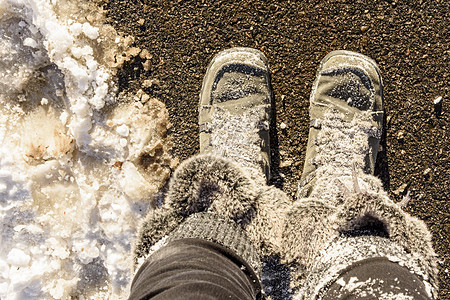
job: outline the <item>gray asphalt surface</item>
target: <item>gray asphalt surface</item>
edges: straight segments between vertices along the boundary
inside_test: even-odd
[[[374,58],[379,64],[384,80],[386,123],[382,149],[377,164],[377,172],[395,201],[399,201],[409,191],[412,198],[405,210],[425,221],[433,233],[433,241],[439,257],[440,299],[450,299],[449,247],[450,235],[450,221],[449,106],[450,100],[448,81],[450,38],[449,30],[450,0],[424,1],[349,1],[345,0],[305,1],[145,1],[106,0],[101,2],[107,13],[107,20],[118,32],[136,37],[134,46],[147,49],[152,56],[150,69],[145,71],[138,57],[126,63],[119,72],[119,91],[135,92],[141,88],[144,79],[154,79],[156,84],[143,88],[146,93],[163,101],[168,108],[173,125],[174,153],[181,160],[198,152],[197,104],[202,78],[211,57],[219,51],[234,46],[245,46],[259,49],[265,53],[270,61],[276,113],[272,137],[273,164],[276,174],[273,182],[294,198],[296,185],[301,173],[307,140],[309,119],[308,115],[309,95],[319,61],[329,52],[338,49],[357,51]],[[442,101],[437,106],[432,102],[441,95]]]

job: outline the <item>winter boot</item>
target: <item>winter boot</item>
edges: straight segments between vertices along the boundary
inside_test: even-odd
[[[424,222],[405,213],[400,206],[390,200],[379,179],[373,176],[374,165],[381,134],[383,113],[382,82],[379,70],[374,61],[362,55],[347,51],[336,51],[327,55],[321,63],[312,91],[310,108],[311,124],[305,165],[297,200],[286,217],[282,246],[285,261],[291,265],[291,285],[298,299],[321,299],[329,294],[329,287],[333,285],[339,295],[344,296],[352,288],[344,283],[346,274],[360,274],[362,264],[365,269],[375,260],[400,272],[412,273],[430,298],[437,295],[436,256],[431,243],[431,236]],[[392,299],[399,299],[399,290],[388,290],[392,287],[381,284],[386,295],[392,292]],[[357,278],[353,287],[367,285],[362,278]],[[359,299],[368,290],[360,289],[361,294],[351,294]],[[387,299],[375,293],[367,297]],[[335,285],[343,282],[341,290]]]
[[[316,172],[319,167],[325,167],[318,172],[331,173],[344,171],[345,173],[337,175],[349,175],[354,167],[368,174],[373,174],[381,135],[383,118],[382,81],[378,67],[374,61],[367,57],[357,53],[346,51],[334,51],[326,56],[321,63],[312,90],[310,101],[310,129],[303,173],[298,188],[298,198],[305,197],[311,193],[317,176]]]
[[[204,79],[200,96],[199,118],[200,136],[200,153],[221,157],[226,157],[238,163],[244,167],[253,169],[269,178],[270,172],[270,153],[269,130],[272,95],[267,59],[262,52],[249,48],[233,48],[221,52],[214,57],[209,66]]]
[[[141,226],[134,252],[136,265],[142,261],[157,248],[171,241],[187,238],[198,238],[217,243],[234,251],[248,262],[255,273],[259,274],[261,267],[259,257],[270,255],[279,250],[284,219],[280,217],[290,202],[284,192],[264,184],[270,173],[269,136],[270,113],[272,96],[269,79],[269,71],[265,56],[257,50],[246,48],[233,48],[222,52],[214,57],[206,72],[200,96],[199,118],[200,132],[200,154],[184,161],[175,171],[170,181],[168,191],[162,206],[149,212]]]

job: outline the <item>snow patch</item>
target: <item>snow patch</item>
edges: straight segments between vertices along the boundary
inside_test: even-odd
[[[87,1],[5,0],[0,3],[0,73],[3,79],[0,88],[0,299],[126,298],[131,275],[131,248],[139,220],[147,213],[154,193],[162,186],[177,163],[170,155],[171,142],[166,130],[171,127],[164,104],[147,96],[145,104],[137,103],[131,95],[121,95],[121,105],[117,105],[115,73],[120,64],[131,57],[129,52],[122,56],[124,49],[130,46],[133,38],[118,36],[112,27],[104,24],[100,10]]]
[[[7,262],[11,265],[18,267],[24,267],[28,265],[30,261],[31,257],[23,251],[20,249],[14,248],[8,253],[7,258]]]

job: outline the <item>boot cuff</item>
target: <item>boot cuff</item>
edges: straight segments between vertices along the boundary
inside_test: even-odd
[[[284,253],[286,261],[293,264],[293,276],[291,280],[292,287],[296,289],[308,283],[307,274],[317,273],[321,274],[317,279],[323,279],[327,273],[328,282],[346,266],[340,266],[338,260],[343,259],[343,263],[349,263],[360,260],[363,254],[372,255],[381,255],[383,248],[391,249],[385,253],[385,258],[398,257],[413,272],[421,276],[423,280],[427,282],[432,295],[436,298],[437,284],[437,272],[436,255],[431,244],[431,235],[424,222],[403,211],[400,206],[389,199],[385,192],[360,191],[354,192],[347,191],[346,195],[342,196],[341,203],[335,206],[328,205],[326,199],[316,199],[308,198],[298,200],[287,217],[285,230],[283,234]],[[348,243],[353,250],[344,253],[331,245],[338,243]],[[356,244],[360,242],[367,243],[362,248],[369,248],[358,252]],[[374,241],[375,253],[370,248],[370,241]],[[335,265],[328,263],[334,260],[338,263]],[[320,282],[314,281],[316,285],[320,286]]]
[[[234,222],[228,219],[223,218],[213,213],[198,213],[189,217],[168,236],[166,243],[176,240],[188,238],[195,238],[205,240],[219,244],[233,251],[252,267],[253,271],[259,276],[261,269],[260,259],[255,247],[243,229]]]
[[[205,239],[219,239],[217,230],[221,228],[226,233],[225,227],[216,228],[220,224],[233,224],[233,228],[238,227],[244,232],[248,238],[244,239],[242,234],[225,235],[216,242],[226,246],[240,255],[254,268],[256,274],[259,269],[254,262],[259,261],[249,254],[252,250],[240,242],[241,239],[253,243],[259,256],[269,255],[276,251],[279,246],[284,222],[283,214],[289,208],[289,200],[285,194],[277,189],[255,181],[246,169],[242,168],[236,163],[228,159],[205,155],[197,155],[183,162],[177,169],[171,178],[168,191],[163,204],[160,208],[151,209],[141,224],[134,251],[134,259],[135,265],[143,261],[148,255],[159,247],[165,237],[172,236],[180,236],[182,232],[192,228],[192,222],[182,223],[192,217],[197,222],[208,225],[201,226],[202,231],[189,233]],[[208,218],[204,213],[213,214],[215,219]],[[228,231],[236,232],[236,228]]]

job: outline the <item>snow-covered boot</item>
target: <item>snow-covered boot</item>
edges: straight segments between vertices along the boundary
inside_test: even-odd
[[[299,187],[298,198],[287,217],[283,243],[285,260],[292,265],[291,285],[295,288],[297,298],[320,299],[325,295],[328,288],[344,273],[364,260],[380,258],[395,262],[413,272],[423,283],[430,295],[436,295],[436,276],[435,253],[432,247],[430,234],[423,222],[405,213],[400,206],[389,199],[379,179],[372,176],[382,129],[383,110],[382,93],[382,82],[378,66],[374,61],[363,55],[347,51],[336,51],[327,55],[321,62],[313,88],[310,101],[311,126],[304,170]]]
[[[298,189],[298,198],[307,196],[311,193],[317,178],[322,177],[327,171],[331,175],[351,175],[354,166],[365,173],[373,175],[382,131],[383,112],[383,95],[382,80],[376,63],[369,58],[357,53],[346,51],[334,51],[326,56],[322,61],[313,86],[310,101],[310,128],[304,167]]]
[[[219,53],[212,61],[205,76],[200,97],[199,117],[200,133],[200,154],[182,162],[171,178],[167,195],[162,207],[150,210],[141,227],[135,249],[135,262],[141,261],[155,249],[175,239],[188,238],[200,238],[217,243],[231,249],[246,260],[258,275],[261,267],[258,256],[271,254],[279,250],[283,225],[280,213],[288,205],[289,201],[285,194],[276,188],[267,186],[265,182],[270,170],[269,139],[269,130],[272,96],[269,78],[269,71],[266,58],[260,51],[247,48],[233,48]]]
[[[200,153],[221,157],[226,157],[238,163],[243,167],[254,169],[269,178],[270,174],[270,151],[269,128],[271,112],[272,96],[267,58],[263,53],[257,50],[249,48],[233,48],[221,52],[214,57],[209,66],[204,79],[200,96],[199,116],[200,138]]]

